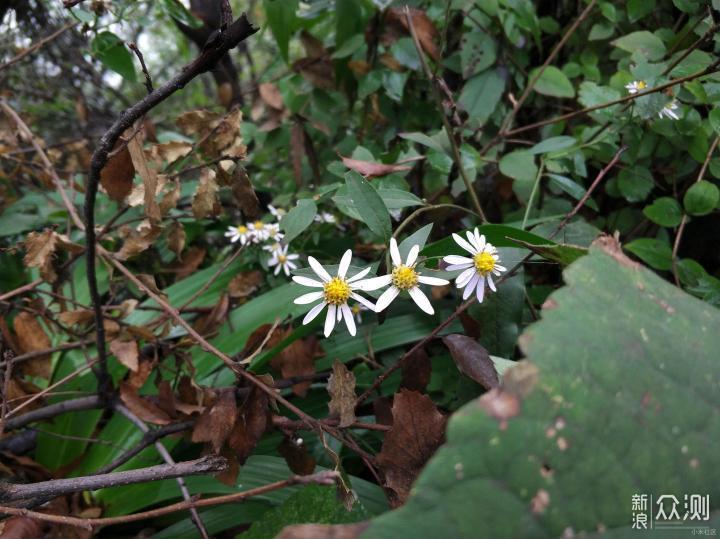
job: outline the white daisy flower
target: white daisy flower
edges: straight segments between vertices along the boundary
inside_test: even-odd
[[[674,99],[664,106],[658,114],[659,118],[663,118],[664,116],[670,119],[679,120],[679,115],[674,111],[679,108],[677,103]]]
[[[265,225],[267,233],[267,239],[276,242],[278,242],[284,238],[284,234],[280,232],[280,223],[273,223]]]
[[[230,226],[223,236],[230,238],[231,244],[239,241],[241,245],[245,245],[252,240],[253,235],[250,230],[246,225],[240,225],[236,226]]]
[[[279,247],[281,248],[274,252],[271,258],[268,262],[268,267],[275,267],[274,275],[278,275],[282,269],[287,276],[290,276],[290,271],[297,269],[297,265],[292,261],[299,258],[299,254],[287,254],[288,247],[287,245]]]
[[[263,250],[267,251],[272,255],[274,255],[279,252],[282,252],[283,248],[282,244],[278,242],[276,242],[269,244],[261,246]]]
[[[326,223],[335,224],[337,220],[335,216],[328,212],[324,211],[315,215],[314,221],[322,223]]]
[[[636,81],[633,81],[624,86],[630,94],[635,94],[647,88],[647,82],[640,80]]]
[[[327,338],[334,329],[336,323],[344,318],[348,331],[353,337],[356,333],[356,327],[352,312],[346,301],[352,298],[374,311],[376,306],[355,292],[363,282],[362,278],[370,272],[370,267],[366,268],[350,278],[345,278],[352,258],[352,252],[348,249],[344,254],[340,262],[336,276],[332,277],[319,262],[312,256],[307,257],[310,266],[321,281],[302,276],[294,276],[293,280],[297,283],[307,287],[321,288],[322,290],[302,295],[294,300],[294,304],[307,304],[320,300],[307,314],[303,320],[303,325],[310,323],[328,305],[328,309],[324,326],[324,334]]]
[[[280,220],[283,216],[287,214],[286,210],[281,208],[277,208],[271,205],[267,206],[269,212],[277,219]]]
[[[455,280],[457,288],[465,288],[463,295],[463,300],[467,299],[475,289],[478,302],[483,302],[486,281],[491,290],[495,292],[496,288],[491,275],[499,276],[501,272],[508,271],[505,267],[498,264],[499,260],[496,248],[491,244],[486,242],[485,236],[478,233],[479,229],[475,228],[474,232],[466,232],[468,242],[454,232],[452,235],[457,244],[471,254],[471,258],[453,255],[446,256],[442,259],[448,264],[447,271],[464,270]]]
[[[250,232],[252,241],[254,243],[259,243],[264,241],[268,239],[269,235],[269,229],[267,224],[259,220],[258,220],[248,225],[248,228]]]
[[[385,286],[391,285],[379,298],[376,304],[376,312],[382,312],[402,291],[406,290],[419,308],[428,314],[434,314],[434,310],[426,295],[421,290],[418,284],[426,284],[434,286],[448,285],[449,281],[439,278],[421,275],[414,269],[420,249],[419,245],[414,245],[410,250],[404,264],[395,238],[390,239],[390,252],[393,268],[390,274],[366,280],[359,284],[361,290],[368,291],[376,290]]]

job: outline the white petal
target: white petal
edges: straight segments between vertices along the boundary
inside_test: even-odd
[[[429,285],[436,286],[440,286],[449,284],[449,281],[445,279],[435,277],[420,275],[418,277],[418,282]]]
[[[363,280],[356,283],[352,288],[364,291],[373,291],[388,285],[392,282],[392,275],[388,274],[388,275],[381,276]]]
[[[476,249],[464,239],[456,233],[453,233],[452,236],[458,245],[473,255],[477,253]]]
[[[360,279],[361,279],[370,272],[371,268],[372,267],[367,267],[356,274],[352,277],[348,279],[347,280],[348,283],[352,283]]]
[[[297,269],[297,265],[294,263],[290,261],[287,261],[286,264],[286,266],[290,269],[294,270]]]
[[[471,267],[461,273],[456,279],[456,287],[461,288],[467,284],[473,276],[477,274],[476,268]]]
[[[478,247],[478,243],[476,238],[472,231],[467,231],[466,234],[468,241],[479,253],[482,250]]]
[[[329,337],[335,325],[336,319],[336,310],[338,308],[334,305],[329,305],[324,326],[324,333],[325,337]]]
[[[317,260],[313,257],[309,255],[308,260],[311,267],[316,274],[325,282],[329,282],[332,278],[329,274]]]
[[[392,286],[385,291],[380,297],[377,302],[375,308],[376,312],[380,312],[387,308],[392,301],[400,294],[400,290],[394,286]]]
[[[289,256],[288,254],[286,258],[289,260],[293,260],[298,259],[300,255],[298,254],[290,254]]]
[[[325,293],[321,291],[316,291],[318,292],[313,292],[305,294],[295,299],[294,302],[296,304],[308,304],[322,298]]]
[[[338,277],[342,278],[344,279],[347,272],[349,268],[352,257],[352,252],[349,248],[343,255],[340,262],[338,269]]]
[[[290,276],[290,268],[288,263],[287,263],[283,265],[283,270],[286,276]]]
[[[494,292],[496,292],[496,287],[494,283],[491,275],[488,275],[487,278],[487,282],[490,289]]]
[[[478,284],[477,283],[476,295],[478,302],[478,303],[482,303],[483,299],[484,299],[485,283],[485,278],[481,277],[480,278]]]
[[[395,237],[391,237],[390,242],[390,253],[392,262],[394,266],[400,266],[402,263],[402,261]]]
[[[467,264],[472,264],[473,260],[467,257],[455,255],[447,255],[442,260],[448,264],[454,265]]]
[[[303,276],[293,276],[293,281],[304,286],[313,287],[323,287],[323,283],[307,277]]]
[[[340,322],[342,319],[342,308],[341,310],[342,305],[338,306],[337,305],[336,314],[336,322]]]
[[[485,250],[486,244],[486,239],[484,235],[480,235],[477,228],[474,229],[474,234],[476,238],[478,245],[480,251],[481,251]]]
[[[480,278],[480,274],[475,273],[465,287],[463,294],[463,300],[467,300],[469,296],[473,293],[475,286]]]
[[[322,311],[326,304],[325,302],[321,302],[310,310],[306,315],[303,320],[302,325],[306,325],[316,318],[318,314]]]
[[[427,297],[418,287],[414,287],[408,291],[411,297],[421,310],[422,310],[428,314],[434,314],[434,310]]]
[[[349,332],[351,336],[356,336],[356,327],[354,319],[351,310],[346,303],[341,306],[342,313]]]
[[[445,269],[447,271],[466,270],[465,269],[473,267],[475,265],[472,263],[466,263],[462,264],[455,264],[447,266]]]
[[[406,265],[408,266],[412,266],[415,262],[417,259],[420,249],[419,245],[415,244],[410,250],[406,261]]]
[[[360,294],[351,293],[351,297],[369,309],[373,311],[377,310],[376,309],[376,306],[365,298],[359,295]]]
[[[275,269],[274,274],[276,276],[278,275],[280,271],[283,267],[283,265],[280,265],[278,264]]]
[[[493,269],[498,271],[503,272],[507,271],[507,268],[503,266],[496,264],[495,264]]]

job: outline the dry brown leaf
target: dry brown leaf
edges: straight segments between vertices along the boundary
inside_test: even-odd
[[[18,344],[22,353],[26,353],[49,349],[51,346],[51,341],[37,318],[29,313],[23,311],[15,317],[13,324]],[[35,376],[47,379],[51,373],[51,354],[46,354],[41,356],[22,362],[20,367],[24,373],[31,376]]]
[[[401,380],[400,387],[410,390],[420,392],[424,391],[430,381],[432,370],[432,366],[430,358],[423,349],[418,349],[401,364]]]
[[[58,314],[57,319],[63,324],[71,327],[80,324],[84,324],[94,320],[94,311],[87,309],[80,309],[78,310],[66,311]]]
[[[308,451],[305,443],[300,438],[296,439],[285,436],[278,448],[278,453],[285,459],[288,466],[293,473],[300,475],[308,475],[314,472],[316,465],[316,461]]]
[[[218,177],[220,185],[231,187],[233,198],[239,208],[247,220],[253,220],[259,218],[261,214],[260,203],[246,170],[243,166],[227,161],[222,161],[218,167]],[[232,172],[227,172],[231,169],[225,167],[226,162],[233,167]]]
[[[238,461],[242,465],[247,460],[268,426],[268,396],[256,387],[253,387],[244,402],[241,403],[240,414],[227,440],[228,446],[233,450]]]
[[[202,219],[208,217],[215,217],[220,213],[221,207],[217,196],[218,186],[215,177],[215,172],[209,169],[203,169],[197,189],[192,200],[192,208],[193,214],[196,219]]]
[[[24,259],[24,263],[27,267],[38,268],[43,279],[48,282],[53,282],[57,279],[57,275],[53,267],[53,256],[57,246],[57,235],[52,229],[45,229],[42,233],[30,232],[27,237],[24,244],[26,252]]]
[[[154,293],[167,300],[167,295],[160,289],[158,287],[156,283],[154,275],[144,274],[137,274],[136,276],[138,280],[140,280],[142,284]]]
[[[441,60],[440,51],[437,44],[439,33],[437,29],[432,21],[423,10],[415,8],[409,8],[412,23],[421,46],[423,50],[437,62]],[[386,11],[386,26],[398,25],[406,31],[406,35],[410,33],[410,29],[405,15],[404,8],[391,8]]]
[[[111,156],[106,164],[101,171],[100,176],[101,185],[111,199],[117,202],[123,202],[132,190],[135,171],[130,153],[126,146],[119,151]],[[116,143],[114,149],[115,150],[125,144],[125,140],[121,138]]]
[[[40,537],[45,537],[44,531],[47,527],[47,523],[30,517],[20,516],[11,516],[2,522],[2,527],[0,530],[0,538],[5,539],[36,539]]]
[[[231,298],[236,299],[243,299],[253,294],[260,286],[263,282],[263,273],[257,270],[251,270],[253,271],[242,272],[233,277],[229,283],[227,289]]]
[[[176,122],[185,135],[193,135],[198,134],[201,136],[210,132],[218,122],[221,116],[217,113],[204,110],[197,110],[183,113]]]
[[[385,435],[381,451],[377,457],[377,463],[385,475],[386,486],[393,490],[397,496],[396,502],[403,503],[409,495],[412,484],[422,468],[443,441],[447,418],[438,409],[429,397],[413,391],[402,390],[395,395],[392,409],[393,419],[392,429]]]
[[[319,58],[303,58],[296,61],[292,64],[292,69],[299,74],[314,86],[327,90],[335,90],[336,86],[334,68],[331,60],[327,57]]]
[[[132,230],[126,238],[121,248],[115,255],[119,260],[126,260],[143,252],[151,247],[162,231],[162,227],[143,222],[136,230]]]
[[[372,70],[372,66],[367,61],[363,60],[351,60],[347,62],[347,67],[355,74],[361,77],[366,75]]]
[[[274,83],[266,82],[268,83],[261,83],[258,88],[260,96],[264,103],[273,108],[281,112],[284,108],[284,105],[282,97],[278,88]]]
[[[223,445],[233,429],[238,419],[238,411],[234,389],[220,392],[212,406],[206,408],[196,422],[193,430],[192,437],[192,442],[209,442],[212,446],[215,453],[219,453]]]
[[[331,397],[329,404],[329,415],[340,418],[339,426],[342,428],[347,427],[357,421],[354,413],[356,401],[355,388],[356,382],[354,374],[341,362],[336,359],[333,364],[333,372],[328,379],[327,390]]]
[[[275,539],[358,539],[365,530],[371,525],[368,521],[351,524],[336,524],[332,525],[320,524],[298,524],[286,526]]]
[[[191,143],[180,141],[171,141],[166,143],[153,145],[149,150],[150,158],[153,160],[158,160],[171,164],[177,160],[189,154],[193,147]]]
[[[110,342],[109,349],[115,355],[119,362],[133,372],[137,372],[139,363],[139,351],[137,342],[133,341],[124,342],[116,339]]]
[[[196,331],[202,335],[210,335],[217,331],[226,320],[229,308],[229,296],[223,293],[217,303],[215,304],[210,312],[200,317],[194,322],[193,326]]]
[[[398,172],[411,170],[412,166],[397,164],[388,164],[358,160],[341,156],[343,164],[349,168],[368,178],[373,178],[387,175]]]
[[[303,30],[300,35],[300,38],[308,58],[320,58],[328,56],[328,53],[321,41],[306,30]]]
[[[173,221],[168,232],[168,247],[176,256],[178,260],[182,259],[181,255],[185,245],[186,235],[184,227],[179,221]]]
[[[452,334],[444,337],[443,341],[449,350],[460,372],[464,374],[485,388],[490,389],[499,385],[500,381],[494,363],[486,349],[475,339],[465,335],[459,334]]]
[[[310,337],[304,340],[295,340],[281,352],[271,360],[271,364],[272,368],[280,372],[283,378],[288,378],[296,376],[303,376],[310,375],[315,373],[315,358],[321,354],[321,349],[319,343],[315,337]],[[297,396],[304,397],[313,382],[305,381],[293,385],[293,391]],[[289,329],[284,332],[280,331],[276,331],[276,335],[273,336],[278,342],[289,335],[293,330]],[[267,346],[274,346],[271,342]]]
[[[302,186],[303,184],[302,168],[303,158],[305,154],[305,139],[306,135],[301,121],[296,118],[291,128],[290,145],[290,152],[292,160],[293,171],[295,182],[297,186]]]
[[[143,148],[143,143],[139,132],[136,136],[132,137],[127,146],[129,152],[135,169],[140,176],[145,187],[144,196],[145,214],[151,222],[156,223],[160,221],[161,217],[160,209],[155,198],[157,191],[158,184],[157,171],[148,164]]]
[[[181,195],[179,178],[175,178],[172,188],[168,192],[164,194],[161,200],[159,205],[161,213],[164,216],[171,210],[176,208]]]
[[[206,251],[203,247],[193,246],[188,248],[186,252],[184,253],[182,263],[174,269],[177,276],[177,280],[181,280],[196,271],[196,270],[202,263],[206,255]]]
[[[146,398],[139,395],[137,386],[123,381],[120,385],[120,397],[122,401],[127,407],[132,412],[141,419],[146,422],[159,425],[166,425],[171,423],[171,418],[158,406]]]

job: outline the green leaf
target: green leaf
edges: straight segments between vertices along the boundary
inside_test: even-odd
[[[406,190],[393,188],[380,188],[376,190],[386,207],[390,210],[405,208],[405,207],[420,206],[425,204],[420,198]]]
[[[476,29],[472,32],[465,32],[461,38],[460,51],[460,55],[463,78],[468,79],[481,72],[493,65],[496,59],[496,46],[495,41],[492,36],[479,29]]]
[[[398,248],[400,252],[402,260],[406,260],[408,254],[411,248],[415,245],[419,245],[421,251],[424,247],[433,227],[433,223],[430,224],[426,225],[419,229],[399,243]]]
[[[492,69],[470,79],[465,85],[459,98],[458,103],[469,115],[471,119],[483,125],[494,112],[502,96],[505,86],[505,81],[499,74],[496,69]]]
[[[515,240],[516,243],[526,248],[536,254],[547,260],[553,261],[565,266],[569,265],[588,253],[587,248],[574,245],[564,244],[540,245],[534,245],[530,243],[519,240]]]
[[[586,189],[582,186],[573,180],[564,176],[552,173],[545,174],[549,179],[550,184],[566,193],[576,200],[580,200],[586,195]],[[594,200],[588,199],[585,205],[597,211],[600,210]]]
[[[708,115],[709,122],[716,134],[720,135],[720,108],[716,108],[718,107],[712,109]]]
[[[282,505],[266,513],[246,532],[237,536],[237,539],[262,539],[276,537],[285,526],[304,523],[335,524],[357,522],[367,517],[363,508],[356,505],[352,511],[348,511],[337,497],[335,487],[330,486],[308,485],[298,492],[289,497]]]
[[[162,0],[159,5],[170,17],[183,24],[192,28],[201,28],[204,24],[196,17],[178,0]]]
[[[533,154],[526,150],[517,150],[504,155],[499,162],[499,168],[502,174],[516,180],[527,181],[534,181],[537,175],[538,169]]]
[[[365,43],[365,39],[363,34],[358,34],[353,36],[344,42],[331,56],[332,59],[338,59],[345,58],[350,56],[362,47]]]
[[[540,154],[559,151],[569,148],[575,145],[577,142],[574,137],[566,136],[557,136],[555,137],[551,137],[540,142],[531,147],[528,151],[532,154]]]
[[[677,201],[671,197],[662,197],[657,199],[651,204],[645,207],[643,212],[648,219],[661,226],[668,227],[673,227],[678,226],[682,218],[682,209]]]
[[[643,18],[653,12],[656,4],[656,0],[628,0],[627,7],[627,12],[630,22],[635,22]]]
[[[109,69],[114,71],[130,82],[136,82],[136,75],[132,55],[120,38],[111,32],[105,31],[97,34],[91,44],[92,54]]]
[[[632,53],[638,52],[651,61],[656,61],[662,59],[665,54],[665,46],[663,42],[660,38],[648,31],[643,30],[630,33],[611,42],[611,44],[625,51]]]
[[[404,139],[418,143],[442,153],[448,154],[449,150],[442,140],[436,135],[432,137],[420,132],[414,133],[399,133],[399,136]]]
[[[373,186],[359,174],[354,171],[349,171],[345,176],[349,196],[362,221],[369,227],[372,232],[382,237],[385,241],[389,240],[391,233],[391,223],[389,213],[381,197]]]
[[[297,237],[311,225],[317,213],[317,207],[315,203],[312,199],[300,199],[294,208],[289,211],[282,219],[280,223],[281,227],[285,232],[285,236],[284,241],[288,243]]]
[[[720,191],[716,185],[705,180],[700,180],[692,185],[686,192],[683,199],[684,207],[688,214],[697,216],[709,214],[717,206],[720,199]]]
[[[263,4],[267,21],[283,58],[287,63],[289,55],[289,42],[290,36],[294,33],[297,28],[297,20],[296,13],[298,6],[298,0],[264,0]]]
[[[672,267],[672,251],[670,247],[666,242],[653,238],[639,238],[625,245],[624,248],[634,254],[644,262],[650,266],[658,270],[670,270]]]
[[[627,201],[632,202],[638,202],[644,200],[654,187],[654,183],[652,175],[649,169],[639,166],[632,168],[626,168],[620,171],[617,178],[617,184],[620,192]]]
[[[249,525],[258,520],[274,506],[266,502],[257,501],[250,499],[238,504],[229,504],[210,508],[200,512],[200,517],[208,532],[212,536],[218,535],[222,531],[244,525]],[[152,539],[198,539],[198,528],[189,517],[181,520],[165,528],[150,537]]]
[[[413,494],[403,507],[374,519],[362,539],[393,539],[397,537],[470,539],[523,538],[560,538],[570,529],[575,536],[633,538],[639,533],[632,529],[631,499],[634,494],[701,493],[714,499],[720,495],[720,475],[715,448],[705,442],[720,438],[720,395],[717,390],[720,368],[716,353],[720,346],[720,311],[688,295],[647,270],[595,248],[564,272],[565,287],[551,295],[540,321],[530,326],[519,342],[528,360],[504,372],[501,392],[491,392],[461,408],[449,421],[446,444],[433,456],[413,486]]]
[[[535,85],[534,90],[539,93],[544,95],[561,98],[571,98],[575,97],[575,90],[570,80],[561,70],[554,66],[547,66],[540,76]],[[538,73],[540,68],[534,68],[529,75],[529,80],[532,80]]]

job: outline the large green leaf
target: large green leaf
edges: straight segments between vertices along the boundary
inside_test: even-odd
[[[354,207],[357,211],[361,219],[368,227],[373,232],[388,241],[391,234],[391,222],[388,210],[377,190],[365,179],[356,172],[350,170],[345,176],[348,193]]]
[[[289,39],[296,29],[297,23],[296,13],[298,5],[298,0],[264,0],[263,4],[268,24],[274,36],[282,57],[287,61],[289,56]]]
[[[534,89],[538,93],[549,96],[563,98],[570,98],[575,97],[575,90],[570,80],[561,70],[556,67],[551,65],[546,67],[542,72],[536,82]],[[537,68],[530,72],[529,76],[530,80],[537,76],[540,68]]]
[[[119,37],[111,32],[105,31],[98,34],[91,43],[91,47],[93,55],[108,68],[114,71],[130,82],[136,82],[136,77],[132,55]]]
[[[413,487],[413,495],[403,508],[375,519],[362,539],[406,537],[421,538],[559,538],[572,529],[574,537],[606,529],[615,537],[630,537],[632,495],[674,494],[681,501],[685,494],[709,494],[712,505],[720,494],[720,459],[713,441],[720,438],[720,364],[717,353],[720,348],[720,311],[686,294],[621,254],[617,246],[610,245],[606,251],[597,247],[563,273],[567,286],[551,295],[541,320],[529,328],[521,338],[521,345],[531,363],[524,363],[504,373],[503,388],[463,407],[450,421],[446,445],[437,452]],[[497,399],[503,399],[507,415],[503,416]]]

